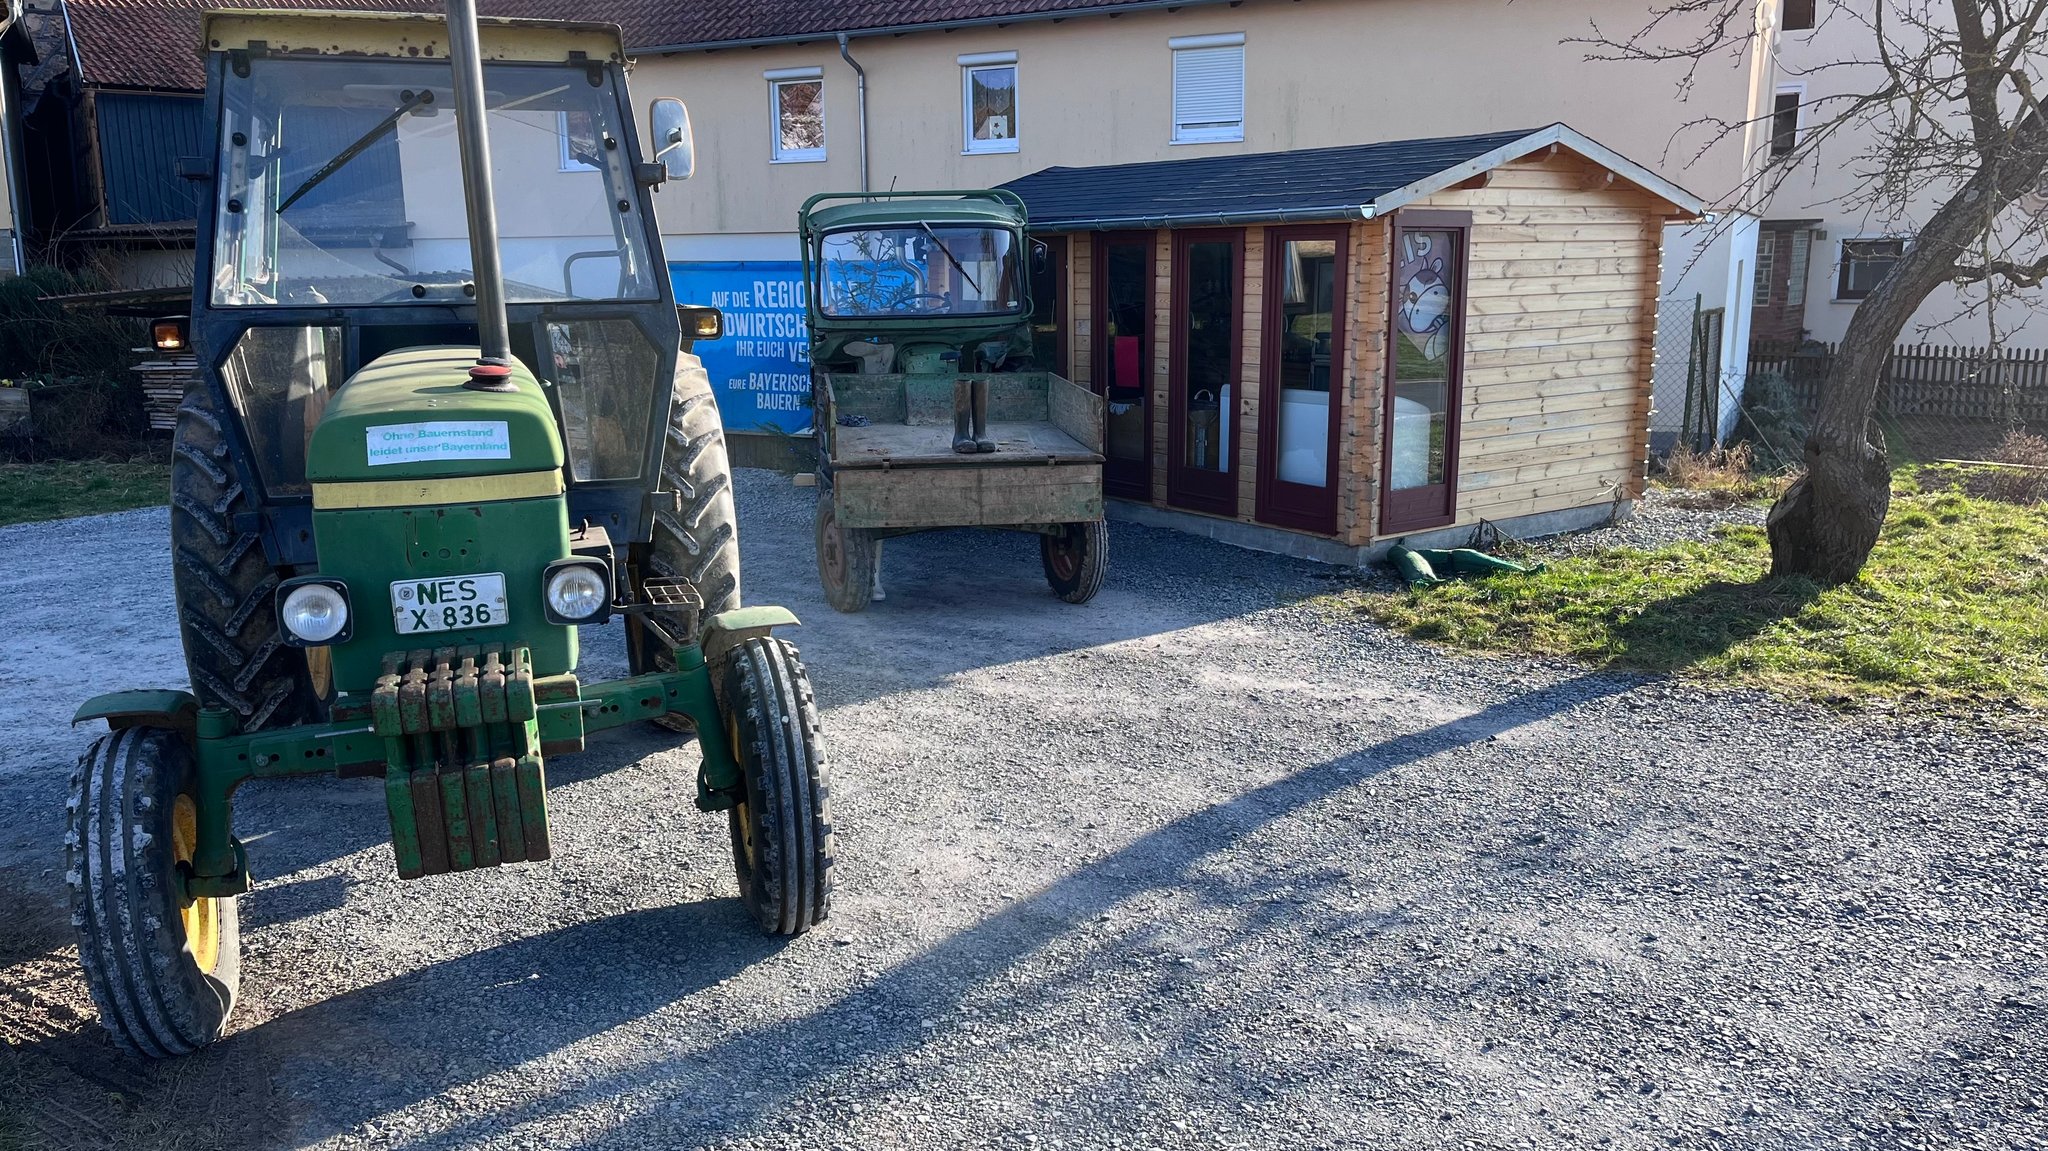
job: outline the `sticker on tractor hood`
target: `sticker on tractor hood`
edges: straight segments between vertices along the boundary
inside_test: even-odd
[[[511,457],[508,423],[503,421],[434,421],[368,427],[366,431],[368,466],[451,460],[503,460]]]

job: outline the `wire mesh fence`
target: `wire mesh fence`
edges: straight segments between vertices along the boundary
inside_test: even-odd
[[[1703,308],[1700,296],[1667,298],[1659,301],[1655,353],[1651,371],[1653,392],[1650,431],[1652,454],[1664,455],[1681,443],[1699,451],[1715,442],[1721,422],[1720,354],[1722,310]]]
[[[1994,459],[2014,433],[2048,434],[2048,350],[1899,345],[1887,359],[1878,382],[1875,418],[1895,463]],[[1808,341],[1797,344],[1758,342],[1751,346],[1735,435],[1755,445],[1761,462],[1790,466],[1799,461],[1806,428],[1818,408],[1821,391],[1839,348],[1836,344]]]

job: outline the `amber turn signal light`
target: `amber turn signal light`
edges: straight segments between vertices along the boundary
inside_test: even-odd
[[[156,320],[152,324],[152,343],[157,351],[179,351],[188,348],[187,322],[182,318]]]

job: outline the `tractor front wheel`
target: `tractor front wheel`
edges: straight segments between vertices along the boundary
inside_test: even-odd
[[[91,744],[72,776],[66,841],[67,874],[82,966],[102,1022],[120,1047],[151,1058],[185,1055],[221,1037],[239,986],[239,930],[234,898],[184,899],[181,872],[189,867],[197,845],[194,762],[184,740],[173,732],[139,727],[112,732]]]
[[[828,489],[819,495],[815,515],[816,558],[822,588],[830,605],[842,613],[854,613],[865,609],[871,603],[878,555],[875,536],[871,530],[845,527],[838,520],[835,500]]]
[[[744,775],[744,798],[729,811],[729,822],[738,886],[743,903],[767,934],[794,936],[826,920],[833,888],[834,849],[827,767],[813,691],[794,647],[778,638],[760,637],[741,642],[726,659],[724,695],[728,733]]]
[[[1100,591],[1106,569],[1108,542],[1108,529],[1105,521],[1065,523],[1058,533],[1041,536],[1041,553],[1043,570],[1049,585],[1061,599],[1074,604],[1086,603]]]

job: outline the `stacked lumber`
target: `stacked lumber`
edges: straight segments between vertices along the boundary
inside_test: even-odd
[[[131,370],[137,374],[144,398],[144,405],[151,430],[171,431],[175,428],[177,411],[188,385],[197,375],[197,359],[191,354],[165,355],[150,349],[134,349],[143,357]]]

